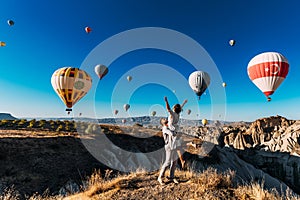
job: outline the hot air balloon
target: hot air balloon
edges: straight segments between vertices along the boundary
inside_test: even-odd
[[[6,43],[2,41],[0,41],[0,46],[2,47],[6,46]]]
[[[155,116],[156,115],[156,111],[152,111],[151,115],[152,113],[152,116]]]
[[[230,40],[229,41],[230,46],[234,46],[235,44],[235,40],[232,39]]]
[[[208,122],[208,120],[206,119],[202,119],[202,123],[205,127]]]
[[[130,82],[132,80],[132,76],[127,76],[127,80]]]
[[[83,115],[81,114],[83,113],[79,113],[79,116]]]
[[[85,27],[86,34],[87,33],[89,33],[93,30],[89,27]]]
[[[82,70],[78,68],[70,67],[62,67],[64,68],[57,69],[53,74],[51,78],[51,83],[53,88],[58,95],[65,104],[67,107],[66,111],[72,111],[72,106],[74,106],[81,98],[85,96],[90,89],[92,85],[92,80],[89,74],[83,70]]]
[[[130,105],[128,104],[124,104],[123,109],[124,107],[125,112],[126,111],[130,108]]]
[[[95,66],[95,72],[98,76],[100,79],[100,80],[108,73],[108,69],[105,65],[99,64]]]
[[[13,26],[14,25],[14,21],[12,20],[8,20],[7,22],[9,26]]]
[[[191,111],[189,108],[187,111],[188,116],[189,114],[190,116]]]
[[[249,77],[252,81],[266,96],[268,101],[272,99],[268,96],[272,95],[282,82],[283,82],[287,75],[289,70],[289,65],[288,61],[282,54],[275,52],[266,52],[257,55],[251,59],[248,65],[247,69]]]
[[[117,115],[119,111],[118,110],[114,110],[114,114]]]
[[[227,85],[224,81],[222,84],[223,87],[226,87]]]
[[[210,83],[210,78],[209,74],[203,71],[196,71],[192,73],[191,73],[189,77],[189,84],[192,89],[196,94],[199,98],[200,100],[200,97],[204,92],[206,90]]]
[[[127,120],[126,119],[122,119],[122,123],[126,123]]]

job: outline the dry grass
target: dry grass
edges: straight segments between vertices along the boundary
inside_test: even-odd
[[[263,185],[256,183],[249,184],[249,185],[233,187],[232,180],[234,177],[234,171],[228,171],[225,173],[219,173],[214,169],[210,168],[201,173],[197,173],[190,171],[176,171],[176,175],[180,182],[178,185],[170,182],[163,186],[159,185],[156,179],[157,179],[158,173],[151,173],[143,171],[133,173],[126,175],[120,175],[111,179],[100,176],[100,174],[94,174],[88,182],[88,186],[84,192],[69,197],[66,199],[204,199],[228,199],[251,200],[281,200],[285,199],[292,200],[300,199],[300,198],[292,194],[291,191],[287,191],[286,197],[282,196],[275,190],[269,191],[263,189]]]
[[[190,171],[176,171],[176,176],[180,183],[176,184],[172,182],[166,182],[166,185],[162,186],[156,181],[158,174],[157,172],[147,172],[143,170],[139,170],[126,175],[122,175],[112,176],[112,171],[107,171],[103,176],[98,170],[87,180],[83,186],[83,191],[77,194],[66,197],[55,196],[51,196],[47,194],[40,195],[36,194],[28,198],[30,200],[57,200],[62,199],[67,200],[112,199],[191,199],[204,200],[208,199],[217,200],[229,199],[242,200],[295,200],[300,199],[290,191],[286,191],[285,196],[279,194],[277,191],[273,190],[269,191],[264,189],[262,184],[254,183],[247,185],[240,185],[236,187],[233,186],[232,181],[235,175],[233,171],[228,171],[224,173],[218,173],[216,169],[209,168],[201,173],[197,173]],[[12,189],[8,189],[0,198],[0,200],[12,200],[19,199],[18,193],[17,193]]]

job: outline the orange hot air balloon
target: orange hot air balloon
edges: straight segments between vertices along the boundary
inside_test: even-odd
[[[86,34],[87,33],[89,33],[93,30],[89,27],[85,27]]]
[[[249,63],[247,68],[248,74],[249,77],[256,86],[264,93],[267,98],[268,101],[271,101],[270,94],[271,96],[280,85],[283,82],[287,75],[289,70],[289,65],[288,61],[282,54],[275,52],[266,52],[258,55],[251,59]]]

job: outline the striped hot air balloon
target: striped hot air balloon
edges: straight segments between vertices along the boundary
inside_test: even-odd
[[[83,70],[78,69],[80,68],[68,67],[64,67],[59,69],[54,72],[51,78],[51,83],[53,88],[57,94],[65,104],[67,107],[66,111],[72,111],[72,106],[74,106],[81,98],[85,96],[90,89],[92,85],[92,80],[89,74]]]
[[[288,73],[289,69],[289,65],[288,61],[282,54],[275,52],[267,52],[254,56],[250,61],[247,68],[248,75],[251,80],[266,96],[268,101],[272,100],[269,96],[273,94],[275,91],[285,79]]]

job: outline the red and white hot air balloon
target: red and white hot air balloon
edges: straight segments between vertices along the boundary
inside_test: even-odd
[[[85,27],[86,34],[87,33],[89,33],[93,30],[91,28],[87,26],[88,27]]]
[[[282,54],[275,52],[267,52],[254,56],[250,61],[247,68],[249,78],[253,81],[252,82],[266,95],[268,102],[272,99],[268,96],[272,95],[282,82],[283,82],[287,75],[289,70],[289,65],[288,61]]]

